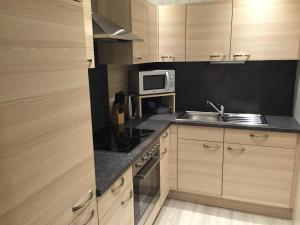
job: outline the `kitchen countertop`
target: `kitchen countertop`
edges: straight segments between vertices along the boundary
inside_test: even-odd
[[[292,117],[278,116],[264,116],[269,124],[266,126],[257,126],[217,123],[210,122],[182,121],[176,121],[177,114],[165,114],[161,115],[156,115],[146,119],[135,119],[127,122],[125,126],[131,128],[150,129],[155,131],[152,135],[143,142],[137,146],[134,150],[129,153],[120,153],[96,150],[94,151],[96,180],[96,190],[97,196],[101,196],[133,163],[140,155],[143,150],[149,146],[168,128],[170,124],[180,124],[198,126],[205,126],[226,128],[259,130],[279,132],[283,132],[300,133],[300,126],[296,120]]]

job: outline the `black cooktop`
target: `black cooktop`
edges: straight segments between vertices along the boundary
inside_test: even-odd
[[[154,131],[152,130],[127,128],[121,127],[105,127],[103,128],[93,132],[93,134],[94,150],[109,151],[128,153],[132,151],[135,147],[149,137]]]

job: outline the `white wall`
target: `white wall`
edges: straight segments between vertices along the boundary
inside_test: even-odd
[[[294,116],[296,120],[300,123],[300,60],[298,63],[298,67],[296,79],[295,90],[294,107]]]

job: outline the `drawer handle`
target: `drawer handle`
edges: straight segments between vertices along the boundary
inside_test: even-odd
[[[168,151],[167,152],[167,148],[165,148],[163,152],[162,151],[161,155],[165,155]]]
[[[93,61],[93,59],[87,59],[87,62],[92,63]]]
[[[72,209],[74,213],[75,212],[87,206],[90,201],[92,200],[94,195],[93,190],[90,190],[89,192],[89,196],[88,200],[76,206],[75,205]]]
[[[163,134],[163,138],[169,137],[168,136],[168,132],[165,132],[164,136]]]
[[[219,58],[223,58],[227,55],[223,54],[214,54],[210,55],[211,60],[212,59]]]
[[[136,57],[135,60],[142,60],[144,58],[140,57]]]
[[[95,214],[95,210],[93,209],[91,212],[89,217],[87,221],[82,224],[83,225],[88,225],[89,223],[90,222],[91,222]]]
[[[74,0],[72,1],[78,2],[82,2],[84,0]]]
[[[124,177],[122,177],[121,182],[118,186],[114,187],[111,188],[111,192],[113,193],[123,186],[125,181]]]
[[[134,192],[130,191],[130,196],[126,199],[122,201],[121,200],[121,205],[123,205],[131,199],[132,199],[133,195],[133,193]]]
[[[268,134],[260,135],[250,134],[248,135],[252,138],[265,138],[265,139],[269,138],[269,135]]]
[[[171,60],[175,61],[175,56],[161,56],[162,61],[165,61],[165,59],[173,59]]]
[[[239,148],[235,149],[237,148],[227,147],[227,150],[232,151],[238,151],[243,152],[247,149],[243,148]]]
[[[203,148],[209,150],[207,149],[217,150],[221,147],[217,145],[215,146],[213,146],[204,144],[203,147]]]

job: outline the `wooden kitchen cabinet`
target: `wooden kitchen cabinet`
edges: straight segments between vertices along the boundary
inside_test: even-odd
[[[53,225],[70,224],[95,198],[95,183],[94,162],[88,76],[86,66],[86,48],[83,9],[83,3],[70,0],[45,1],[13,1],[5,0],[0,2],[0,19],[6,23],[0,23],[0,52],[0,112],[1,116],[0,129],[0,225]],[[85,202],[84,207],[73,208]]]
[[[148,63],[149,62],[157,62],[158,60],[158,16],[158,7],[155,5],[149,2],[148,3],[148,43],[149,49],[148,47],[149,53]]]
[[[223,198],[272,206],[287,208],[292,208],[291,197],[293,181],[293,175],[295,159],[295,149],[291,149],[268,147],[255,146],[224,143],[224,159],[223,182]]]
[[[159,61],[163,62],[168,61],[177,62],[181,61],[185,61],[185,50],[186,44],[185,46],[186,40],[185,36],[186,28],[186,5],[164,5],[159,7]]]
[[[229,60],[230,56],[231,27],[232,17],[232,0],[215,0],[211,1],[207,1],[196,4],[187,4],[186,31],[186,61],[220,61]]]
[[[136,35],[144,40],[145,41],[139,42],[133,42],[133,64],[144,63],[148,62],[148,51],[149,53],[148,47],[149,49],[148,42],[148,7],[147,0],[131,0],[132,23],[132,32]]]
[[[99,225],[134,225],[134,210],[133,191],[133,187],[132,182],[130,185],[125,188],[124,189],[121,196],[107,212],[104,216],[103,218],[99,219]]]
[[[178,156],[178,147],[177,149],[178,140],[177,142],[178,137],[177,132],[178,134],[178,126],[173,124],[169,129],[170,133],[170,141],[169,164],[169,175],[170,189],[173,190],[177,190],[177,180],[178,160],[177,162]]]
[[[217,196],[221,197],[222,177],[223,151],[223,143],[216,142],[202,141],[190,140],[178,139],[178,190],[191,193],[202,194]]]
[[[260,1],[248,0],[233,0],[233,11],[232,34],[231,60],[296,60],[299,56],[299,46],[300,18],[299,14],[300,10],[300,0],[264,0]]]
[[[91,0],[83,0],[84,19],[85,29],[86,47],[86,60],[88,68],[95,68],[94,48],[93,36],[92,17],[91,4]]]
[[[97,203],[95,199],[77,218],[73,221],[72,221],[70,225],[98,225],[97,208]]]
[[[161,192],[160,201],[162,206],[166,199],[170,189],[170,182],[169,178],[170,174],[170,167],[169,163],[170,159],[170,129],[168,129],[160,138],[160,174]]]
[[[98,9],[98,13],[102,16],[120,26],[130,31],[144,41],[111,42],[98,42],[99,59],[101,64],[135,64],[144,63],[148,62],[149,49],[148,42],[148,7],[147,0],[97,0]]]

